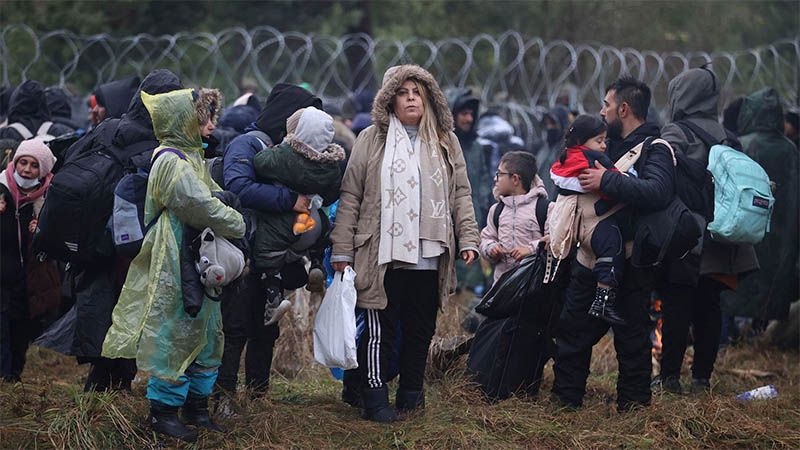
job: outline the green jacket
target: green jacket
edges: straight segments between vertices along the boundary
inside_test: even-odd
[[[798,245],[800,198],[800,155],[793,143],[783,136],[783,112],[778,94],[774,89],[766,88],[752,94],[744,99],[737,122],[744,151],[764,168],[774,186],[775,203],[769,231],[762,242],[755,246],[761,268],[758,272],[740,281],[736,293],[725,294],[725,308],[729,313],[741,316],[765,319],[785,319],[788,315],[790,303],[798,299]]]
[[[206,299],[197,318],[192,318],[184,312],[179,261],[184,224],[200,230],[209,227],[216,233],[230,239],[244,237],[245,224],[241,215],[212,196],[211,192],[220,190],[204,168],[202,144],[197,113],[190,88],[152,96],[142,91],[142,99],[152,118],[155,134],[161,145],[154,153],[165,146],[178,149],[187,156],[186,162],[173,153],[166,153],[155,161],[149,175],[145,208],[145,221],[149,222],[163,210],[155,224],[145,236],[140,253],[134,258],[112,317],[112,325],[105,338],[102,355],[109,358],[136,358],[138,369],[160,378],[176,381],[193,362],[208,368],[220,366],[223,347],[220,304]]]
[[[268,148],[257,153],[253,161],[256,174],[259,182],[280,184],[295,192],[302,194],[319,194],[323,199],[325,205],[329,205],[338,199],[342,178],[342,171],[339,163],[345,159],[345,151],[338,144],[331,144],[322,152],[315,151],[290,134],[284,140],[281,144]]]
[[[261,151],[254,156],[254,167],[259,182],[281,184],[293,191],[303,194],[317,194],[323,197],[323,205],[329,205],[338,199],[342,180],[341,162],[345,159],[345,152],[339,145],[331,144],[322,152],[316,152],[290,133],[281,144]],[[256,230],[252,250],[253,267],[259,271],[273,271],[279,269],[283,261],[282,252],[297,244],[301,237],[294,235],[292,228],[298,213],[291,211],[279,213],[257,213],[258,224]],[[322,212],[320,225],[322,232],[327,232],[329,227]]]

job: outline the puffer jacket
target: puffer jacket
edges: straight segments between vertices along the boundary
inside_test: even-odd
[[[471,191],[463,155],[456,135],[452,132],[453,124],[452,114],[444,95],[432,75],[417,65],[405,65],[397,68],[384,82],[374,101],[372,115],[375,124],[359,134],[343,179],[341,196],[337,212],[336,225],[331,235],[333,246],[331,262],[351,262],[357,274],[355,284],[358,293],[357,306],[370,309],[384,309],[388,303],[383,280],[388,265],[378,265],[378,252],[380,239],[381,185],[380,176],[389,121],[389,107],[398,88],[406,79],[412,79],[424,85],[431,96],[430,103],[438,129],[449,132],[439,143],[443,148],[448,170],[448,202],[453,225],[448,231],[448,248],[439,260],[438,277],[440,302],[444,301],[455,289],[455,259],[461,251],[470,250],[478,251],[480,240],[471,199]]]
[[[489,256],[489,251],[498,245],[509,251],[518,247],[526,247],[535,252],[542,237],[541,228],[536,217],[536,206],[539,199],[548,196],[542,181],[537,175],[533,185],[527,194],[501,197],[499,201],[505,204],[498,221],[500,227],[496,227],[493,218],[498,204],[491,206],[488,213],[486,225],[481,232],[481,242],[480,246],[481,254],[495,264],[494,277],[495,282],[506,272],[518,264],[511,256],[502,256],[496,259]]]

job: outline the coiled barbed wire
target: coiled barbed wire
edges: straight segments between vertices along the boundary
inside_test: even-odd
[[[447,38],[436,41],[414,38],[400,40],[375,38],[360,33],[340,37],[279,31],[267,26],[252,29],[230,28],[215,33],[187,32],[157,36],[144,34],[117,38],[106,34],[83,36],[64,30],[40,33],[25,25],[0,26],[0,61],[3,84],[19,83],[31,77],[49,85],[67,86],[82,94],[107,81],[134,74],[142,77],[155,68],[168,68],[180,76],[185,84],[219,87],[229,99],[239,95],[244,84],[251,84],[264,94],[279,82],[306,83],[327,102],[340,103],[364,91],[375,91],[385,68],[400,63],[416,63],[431,71],[443,87],[471,87],[485,108],[500,109],[525,139],[538,135],[541,117],[548,108],[560,102],[581,113],[599,111],[606,85],[625,72],[645,81],[653,91],[653,103],[663,111],[668,83],[674,76],[690,68],[710,63],[722,84],[722,106],[735,97],[768,86],[775,87],[787,103],[800,106],[800,37],[796,36],[767,45],[739,51],[658,52],[614,47],[598,43],[572,43],[562,40],[546,42],[539,38],[527,38],[515,30],[496,35],[480,34],[471,38]]]

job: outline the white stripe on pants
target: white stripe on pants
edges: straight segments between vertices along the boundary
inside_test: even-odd
[[[367,329],[369,333],[369,339],[367,349],[367,382],[370,388],[380,388],[383,384],[381,379],[380,360],[381,331],[379,311],[375,309],[368,309],[366,317],[367,325]]]

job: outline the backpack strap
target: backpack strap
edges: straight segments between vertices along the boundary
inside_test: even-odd
[[[675,122],[680,127],[691,143],[693,143],[692,134],[696,136],[708,147],[721,143],[720,140],[715,138],[709,133],[701,127],[687,119]]]
[[[493,222],[495,226],[495,228],[499,230],[499,224],[500,216],[505,206],[504,202],[500,201],[499,200],[496,204],[493,215]]]
[[[675,166],[677,166],[677,160],[676,155],[674,150],[669,143],[669,142],[663,139],[659,138],[656,138],[651,140],[649,146],[647,147],[657,144],[663,145],[669,150],[672,157],[674,167]]]
[[[155,155],[153,159],[153,163],[162,155],[166,153],[171,153],[176,155],[181,159],[185,161],[187,160],[187,159],[186,155],[182,152],[174,148],[166,147],[158,151]]]
[[[538,222],[541,234],[544,235],[545,231],[545,223],[547,219],[548,208],[550,201],[547,196],[541,196],[537,199],[537,203],[535,209],[535,213],[537,221]]]
[[[258,129],[254,129],[246,133],[248,135],[254,136],[259,139],[259,140],[262,145],[262,150],[266,149],[268,146],[273,145],[272,141],[266,133]]]
[[[27,140],[33,137],[33,133],[26,127],[20,123],[16,122],[8,125],[7,127],[12,128],[18,132],[22,136],[23,140]]]
[[[167,147],[160,150],[156,153],[153,159],[153,163],[162,155],[166,153],[172,153],[176,155],[181,159],[185,161],[188,160],[184,153],[176,149]],[[166,208],[161,208],[156,215],[150,222],[145,225],[144,234],[146,235],[147,233],[157,221],[162,214]]]
[[[652,144],[660,144],[666,146],[670,152],[672,156],[674,166],[677,166],[677,159],[674,151],[669,142],[660,138],[649,137],[631,149],[619,158],[615,164],[615,166],[620,172],[624,173],[637,163],[640,158],[644,157],[643,161],[646,161],[646,157],[647,151]]]
[[[48,135],[50,133],[48,133],[54,122],[50,121],[46,121],[41,124],[41,125],[37,131],[36,136]]]
[[[626,172],[638,161],[642,154],[643,149],[647,140],[645,140],[632,148],[620,157],[615,163],[615,167],[622,173]]]

